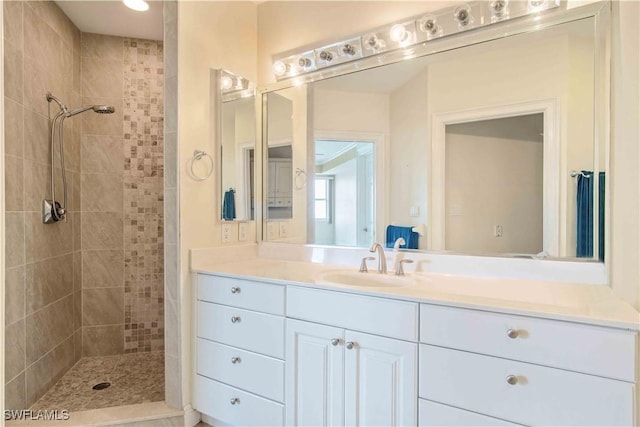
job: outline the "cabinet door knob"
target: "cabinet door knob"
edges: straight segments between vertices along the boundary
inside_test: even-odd
[[[346,343],[346,348],[350,350],[354,348],[355,347],[355,343],[350,341]]]
[[[241,320],[240,316],[234,316],[231,318],[231,322],[234,323],[239,323]]]
[[[240,287],[232,287],[231,289],[231,293],[234,294],[240,293],[241,289]]]
[[[506,379],[507,383],[511,385],[515,385],[518,383],[518,379],[517,376],[513,375],[508,375]]]
[[[336,346],[340,343],[340,339],[336,338],[332,339],[331,338],[331,342],[332,346]]]
[[[234,364],[237,364],[241,362],[241,358],[236,356],[231,358],[231,362]]]
[[[508,329],[507,332],[507,336],[512,339],[514,339],[518,337],[519,335],[519,331],[516,329]]]
[[[238,398],[232,398],[230,401],[231,404],[234,405],[238,404],[240,403],[240,399]]]

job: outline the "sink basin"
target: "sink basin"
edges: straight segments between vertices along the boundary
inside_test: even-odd
[[[385,287],[389,288],[396,287],[402,287],[415,285],[415,279],[410,276],[395,276],[393,273],[389,274],[380,274],[375,272],[363,273],[351,270],[334,270],[321,273],[315,282],[322,284],[337,284],[362,287],[373,287],[378,288]]]

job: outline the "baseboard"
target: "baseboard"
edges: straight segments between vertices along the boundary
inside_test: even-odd
[[[193,427],[198,424],[201,420],[202,418],[200,413],[194,409],[189,405],[184,409],[184,423],[185,427]]]

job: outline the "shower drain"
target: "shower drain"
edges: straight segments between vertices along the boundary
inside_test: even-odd
[[[104,382],[96,384],[92,388],[95,390],[102,390],[107,388],[110,387],[111,384],[108,382]]]

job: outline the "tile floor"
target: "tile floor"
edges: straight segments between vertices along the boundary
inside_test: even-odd
[[[149,402],[164,401],[164,355],[161,351],[151,353],[135,353],[112,356],[86,357],[81,359],[38,401],[30,408],[34,410],[67,410],[72,412]],[[102,382],[110,382],[111,386],[102,390],[92,390],[93,385]]]

